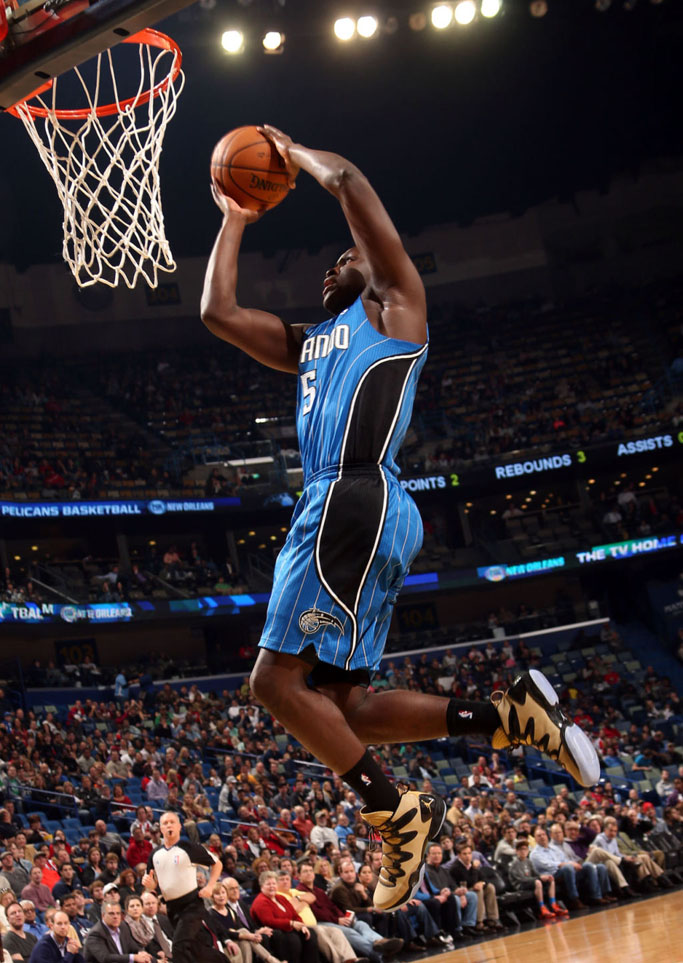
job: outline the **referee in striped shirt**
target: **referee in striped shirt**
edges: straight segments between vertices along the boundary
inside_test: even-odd
[[[158,887],[165,900],[169,919],[174,927],[172,942],[174,963],[225,963],[225,956],[216,946],[216,940],[209,926],[208,917],[203,900],[211,897],[212,890],[222,871],[222,863],[202,845],[180,839],[181,825],[178,815],[173,812],[165,812],[159,821],[163,844],[152,851],[147,862],[147,871],[142,880],[144,888],[152,892]],[[199,890],[195,865],[210,867],[210,875],[207,885]]]

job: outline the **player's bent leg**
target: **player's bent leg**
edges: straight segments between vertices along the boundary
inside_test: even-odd
[[[420,883],[427,843],[439,833],[445,817],[446,807],[442,798],[422,793],[409,792],[400,797],[370,756],[349,723],[347,713],[353,717],[353,708],[364,701],[364,687],[335,684],[311,690],[306,681],[311,669],[307,661],[292,655],[263,649],[259,655],[250,680],[253,693],[288,731],[325,765],[331,768],[354,787],[368,804],[362,812],[363,817],[376,828],[382,839],[383,863],[374,897],[375,907],[384,910],[398,909],[410,899]],[[446,718],[442,704],[440,714]]]
[[[490,698],[500,717],[500,725],[493,734],[492,743],[494,749],[504,749],[522,744],[535,746],[559,763],[583,786],[593,786],[600,778],[600,765],[596,751],[588,737],[580,727],[567,718],[560,708],[557,694],[548,680],[540,671],[533,669],[521,674],[506,692],[495,691]]]
[[[351,729],[340,708],[325,694],[308,686],[306,681],[311,669],[310,664],[297,656],[261,649],[250,678],[250,686],[254,695],[293,736],[325,765],[341,775],[351,769],[364,754],[365,748]]]

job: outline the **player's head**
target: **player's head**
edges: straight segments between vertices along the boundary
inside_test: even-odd
[[[356,247],[351,247],[341,255],[335,265],[326,272],[323,287],[323,305],[330,314],[336,315],[350,306],[363,292],[369,285],[369,269],[367,263]]]
[[[165,812],[160,819],[160,829],[165,845],[170,846],[174,845],[178,840],[180,836],[181,828],[180,820],[177,814],[173,812]]]

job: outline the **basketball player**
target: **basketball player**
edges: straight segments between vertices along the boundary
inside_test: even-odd
[[[147,891],[154,891],[158,886],[166,902],[168,917],[174,927],[172,942],[174,963],[225,963],[225,956],[215,947],[215,939],[208,925],[208,916],[203,900],[210,897],[214,886],[222,872],[222,865],[216,856],[198,844],[180,840],[181,825],[178,814],[166,811],[160,818],[160,827],[163,843],[152,851],[148,859],[146,874],[142,877],[142,883]],[[210,876],[207,884],[202,890],[198,889],[195,864],[210,867]]]
[[[256,698],[325,765],[336,772],[365,800],[362,816],[382,837],[383,861],[373,904],[382,911],[404,906],[419,885],[427,842],[437,836],[445,816],[445,802],[437,796],[410,791],[400,795],[366,749],[366,745],[485,733],[497,750],[523,743],[538,746],[563,765],[582,785],[591,785],[600,777],[597,756],[587,736],[560,712],[557,695],[540,671],[524,672],[506,693],[495,692],[487,704],[406,691],[368,692],[371,674],[379,665],[394,604],[408,570],[422,543],[422,523],[415,504],[398,482],[395,458],[409,423],[419,374],[426,359],[428,338],[424,287],[381,201],[363,174],[342,156],[297,145],[274,127],[261,128],[285,161],[292,185],[300,169],[309,173],[340,202],[354,242],[325,274],[321,303],[333,318],[319,323],[288,325],[272,314],[239,306],[236,299],[238,251],[245,226],[259,217],[214,189],[214,198],[224,217],[207,268],[202,301],[202,320],[213,333],[273,368],[298,375],[297,423],[305,485],[276,566],[273,589],[251,683]]]

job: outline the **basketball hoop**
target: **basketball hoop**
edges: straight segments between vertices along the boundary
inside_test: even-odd
[[[63,256],[80,287],[101,283],[115,287],[122,281],[132,289],[141,275],[152,288],[158,285],[158,271],[173,272],[176,267],[165,233],[160,191],[159,163],[167,124],[174,114],[185,79],[181,71],[182,55],[177,43],[162,33],[148,28],[124,39],[121,45],[98,54],[96,58],[47,83],[8,110],[22,120],[56,186],[64,208]],[[132,73],[121,54],[125,45],[138,45],[137,67],[137,91],[124,98],[119,92],[115,63],[128,84]],[[85,97],[84,107],[58,107],[58,85],[66,86],[68,98]]]

